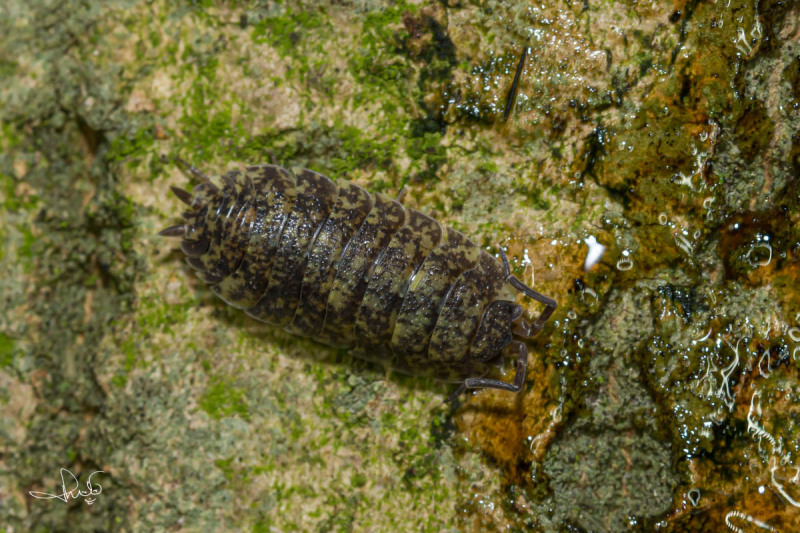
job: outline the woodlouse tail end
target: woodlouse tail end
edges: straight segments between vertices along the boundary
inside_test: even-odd
[[[195,199],[190,193],[182,189],[177,187],[171,186],[170,189],[175,194],[178,199],[190,207],[194,207],[194,203]]]
[[[164,229],[159,232],[158,235],[166,237],[184,237],[186,233],[186,227],[183,225],[176,225]]]
[[[231,189],[235,190],[236,188],[236,184],[231,177],[227,174],[222,174],[221,178],[225,185]]]

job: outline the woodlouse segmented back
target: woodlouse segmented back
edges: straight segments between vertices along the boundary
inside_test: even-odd
[[[295,171],[272,165],[250,166],[245,172],[231,171],[221,177],[221,188],[194,167],[178,159],[201,182],[191,194],[179,188],[171,189],[190,209],[183,214],[186,223],[163,230],[160,235],[182,237],[181,248],[191,266],[219,297],[259,320],[327,344],[352,349],[356,356],[384,363],[402,372],[462,382],[454,397],[465,389],[495,388],[519,393],[524,383],[528,352],[525,344],[512,336],[528,338],[540,330],[556,308],[556,302],[528,287],[512,275],[501,249],[501,263],[459,232],[380,193],[371,194],[346,180],[334,181],[307,168]],[[482,377],[506,355],[516,356],[517,368],[513,383]],[[533,325],[522,319],[522,307],[514,302],[517,291],[546,305]]]

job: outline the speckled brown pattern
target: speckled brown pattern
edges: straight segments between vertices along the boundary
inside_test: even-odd
[[[430,358],[445,362],[461,361],[469,352],[470,346],[477,331],[483,311],[490,302],[496,299],[505,282],[501,265],[486,252],[482,251],[476,267],[461,274],[452,287],[442,307],[432,335],[428,353]]]
[[[293,209],[286,218],[279,240],[266,292],[256,304],[245,312],[260,320],[278,326],[287,326],[293,318],[299,300],[306,261],[306,253],[317,231],[333,208],[337,195],[337,187],[331,180],[320,174],[307,170],[301,170],[296,173],[296,189],[297,193]]]
[[[406,211],[401,204],[379,193],[374,195],[375,205],[367,219],[356,234],[347,245],[339,264],[336,278],[328,299],[325,323],[321,338],[327,343],[338,346],[351,347],[355,344],[354,330],[356,317],[369,281],[368,273],[377,257],[406,219]]]
[[[425,357],[419,357],[427,353],[430,340],[443,300],[456,279],[461,273],[474,267],[480,255],[480,249],[461,233],[448,228],[445,232],[442,241],[439,246],[430,252],[421,266],[413,276],[396,321],[391,342],[393,350],[399,356],[420,358],[423,365]]]
[[[300,300],[293,321],[286,329],[294,333],[314,337],[323,329],[328,299],[337,271],[337,264],[346,246],[373,208],[372,195],[358,186],[342,180],[338,182],[339,188],[338,198],[335,206],[320,230],[309,253],[303,281]]]
[[[238,267],[243,251],[243,244],[249,236],[249,228],[243,226],[239,220],[240,215],[245,215],[248,221],[252,223],[253,215],[247,212],[252,210],[252,205],[243,203],[244,183],[239,179],[240,174],[235,171],[226,175],[231,181],[226,183],[222,191],[222,197],[221,201],[208,210],[204,224],[209,243],[208,249],[199,257],[186,259],[190,265],[197,269],[201,279],[211,284],[217,283],[226,277]]]
[[[371,354],[370,359],[378,360],[383,356],[393,355],[391,347],[392,332],[411,278],[426,257],[440,242],[443,232],[442,226],[435,220],[413,209],[407,209],[407,216],[405,225],[395,233],[391,240],[376,259],[368,287],[364,295],[356,325],[355,333],[361,353]]]
[[[512,302],[497,299],[490,304],[483,315],[482,319],[470,350],[470,357],[476,361],[485,362],[492,360],[512,341],[511,324],[515,318],[519,317],[522,311],[519,305]]]
[[[166,229],[163,235],[184,237],[181,246],[189,263],[220,297],[257,319],[334,346],[351,348],[358,357],[383,362],[402,372],[463,382],[463,387],[521,391],[528,355],[523,343],[514,343],[518,371],[513,384],[481,377],[501,359],[515,332],[522,337],[529,336],[532,327],[520,318],[521,306],[513,302],[518,290],[547,305],[539,320],[549,317],[556,303],[527,287],[512,276],[504,255],[502,264],[459,232],[441,225],[437,221],[382,194],[371,195],[358,186],[341,179],[337,185],[323,175],[307,170],[290,171],[273,165],[261,165],[223,175],[221,188],[190,167],[204,182],[196,187],[194,196],[176,189],[177,196],[190,206],[185,225]]]
[[[287,216],[293,208],[296,194],[294,177],[288,170],[272,165],[248,167],[246,174],[252,181],[255,187],[254,196],[256,207],[256,214],[246,251],[239,269],[216,285],[212,285],[212,290],[226,302],[238,308],[248,308],[256,304],[265,292],[270,275],[280,233]]]

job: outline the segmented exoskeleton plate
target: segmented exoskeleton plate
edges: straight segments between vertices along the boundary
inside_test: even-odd
[[[257,319],[330,345],[352,349],[356,356],[384,363],[402,372],[461,382],[457,395],[466,388],[495,388],[519,393],[524,382],[528,351],[524,343],[512,336],[528,338],[540,330],[556,308],[555,301],[536,292],[511,275],[505,254],[500,262],[457,231],[380,193],[372,194],[345,180],[334,181],[307,169],[289,170],[273,165],[254,166],[222,175],[220,187],[194,167],[178,160],[201,181],[192,194],[173,187],[176,197],[190,206],[183,224],[165,229],[161,235],[182,237],[181,247],[189,263],[220,298]],[[506,355],[517,357],[517,370],[513,383],[482,377]],[[522,307],[514,302],[517,291],[546,305],[533,325],[522,319]]]

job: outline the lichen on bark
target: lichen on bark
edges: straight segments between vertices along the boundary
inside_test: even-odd
[[[555,3],[362,1],[358,2],[177,2],[10,0],[0,7],[0,234],[3,238],[0,325],[0,523],[19,529],[444,530],[715,530],[757,519],[779,530],[798,529],[798,378],[800,335],[798,187],[800,8],[796,2]],[[276,157],[282,164],[308,167],[392,195],[406,188],[405,202],[463,231],[491,250],[506,249],[517,277],[559,300],[559,311],[541,335],[532,341],[526,390],[517,396],[491,390],[468,396],[457,410],[441,405],[449,386],[393,374],[319,345],[264,327],[216,300],[157,231],[173,223],[181,208],[167,191],[189,181],[160,155],[179,155],[211,174]],[[97,469],[103,490],[93,505],[32,499],[30,490],[53,491],[62,467],[85,479]],[[508,121],[501,119],[523,47],[529,47]],[[607,248],[598,265],[583,269],[590,236]]]

